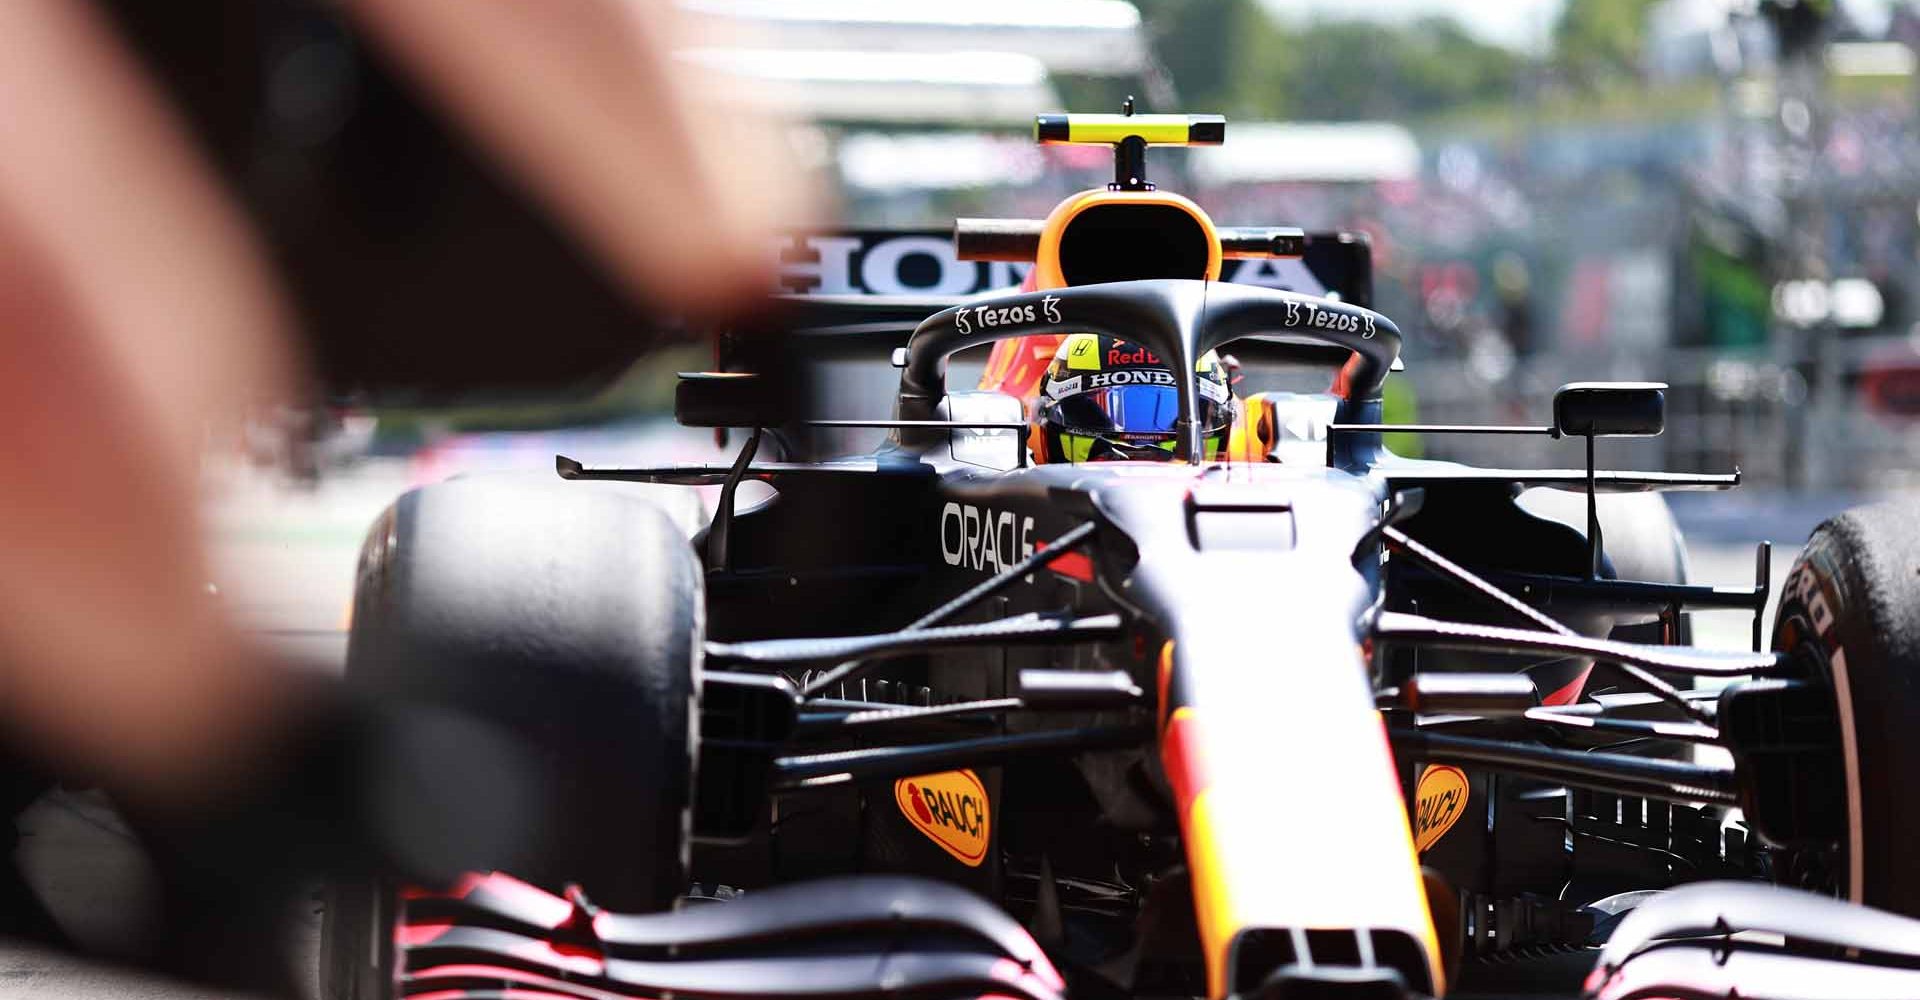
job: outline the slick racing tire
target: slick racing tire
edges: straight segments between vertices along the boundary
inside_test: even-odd
[[[1920,797],[1912,794],[1920,779],[1920,603],[1920,504],[1900,502],[1857,508],[1825,522],[1813,534],[1783,587],[1774,632],[1774,649],[1794,653],[1810,672],[1824,677],[1833,692],[1844,785],[1844,831],[1835,850],[1820,863],[1822,884],[1811,885],[1855,902],[1920,917],[1920,853],[1912,849],[1912,831],[1920,828]]]
[[[703,616],[702,572],[683,528],[646,497],[601,485],[479,477],[453,480],[403,494],[376,522],[361,550],[347,661],[349,681],[387,702],[429,714],[448,710],[501,734],[528,768],[519,787],[539,793],[515,828],[513,855],[486,864],[553,891],[577,882],[595,903],[629,912],[663,908],[684,890]],[[328,887],[321,942],[321,988],[328,1000],[387,1000],[393,984],[392,888],[343,879]],[[475,773],[469,786],[446,794],[489,795],[492,775]]]

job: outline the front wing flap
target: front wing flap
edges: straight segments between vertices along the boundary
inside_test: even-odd
[[[1744,882],[1702,882],[1665,892],[1638,906],[1613,932],[1584,988],[1591,1000],[1637,1000],[1643,998],[1778,1000],[1869,1000],[1920,997],[1920,921],[1797,890]]]
[[[512,996],[582,1000],[675,996],[728,1000],[732,998],[1005,997],[1014,1000],[1060,1000],[1065,982],[1029,934],[1005,913],[966,891],[930,880],[890,876],[852,876],[784,886],[673,912],[629,916],[598,910],[577,891],[564,899],[504,875],[474,875],[448,893],[406,892],[395,932],[398,997]]]

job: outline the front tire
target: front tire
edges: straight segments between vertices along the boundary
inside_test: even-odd
[[[1820,525],[1795,564],[1781,595],[1773,648],[1793,653],[1826,680],[1832,692],[1844,786],[1843,836],[1814,869],[1833,893],[1851,901],[1920,917],[1920,854],[1912,850],[1911,831],[1920,828],[1920,798],[1912,793],[1920,777],[1920,607],[1920,507],[1907,501],[1856,508]]]
[[[525,816],[512,856],[492,865],[552,891],[577,882],[598,904],[639,912],[666,907],[685,887],[703,610],[702,571],[683,530],[644,497],[614,486],[478,478],[453,480],[406,493],[375,524],[362,550],[347,661],[349,680],[386,700],[424,710],[453,712],[503,733],[521,750],[542,798],[538,815]],[[322,935],[322,994],[334,1000],[386,1000],[393,984],[391,888],[342,881],[328,888]],[[453,794],[487,794],[486,775],[475,774],[473,786]]]

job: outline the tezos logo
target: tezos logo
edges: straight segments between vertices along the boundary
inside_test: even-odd
[[[1017,519],[1012,512],[950,502],[942,508],[940,530],[943,560],[949,565],[998,572],[1032,555],[1035,550],[1033,538],[1034,520],[1031,516]]]
[[[1298,327],[1326,329],[1338,332],[1361,332],[1363,339],[1370,339],[1378,333],[1372,314],[1360,314],[1331,309],[1317,303],[1288,301],[1286,305],[1286,322],[1289,327]]]
[[[1416,850],[1423,852],[1435,844],[1463,816],[1469,794],[1469,784],[1466,775],[1458,768],[1442,765],[1428,765],[1422,772],[1416,786],[1414,828]]]
[[[977,775],[971,769],[918,776],[899,780],[895,786],[896,803],[909,822],[957,860],[970,867],[977,867],[984,859],[990,837],[990,812],[987,794]]]
[[[1037,316],[1034,307],[1029,304],[1024,306],[998,307],[985,306],[963,309],[956,314],[955,320],[958,331],[963,334],[970,333],[974,325],[988,328],[1023,323],[1033,322]],[[969,322],[969,313],[974,318]]]
[[[1042,315],[1050,323],[1062,322],[1062,315],[1057,305],[1060,300],[1057,296],[1043,296],[1038,313],[1033,304],[1002,306],[981,306],[960,309],[955,315],[955,325],[960,334],[970,334],[975,327],[990,328],[1025,323],[1034,323]]]

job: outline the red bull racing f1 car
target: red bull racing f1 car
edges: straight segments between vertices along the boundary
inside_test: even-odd
[[[1146,147],[1222,142],[1220,117],[1127,114],[1040,117],[1039,140],[1112,145],[1114,183],[1067,198],[1044,220],[963,220],[938,266],[1004,273],[1019,287],[961,295],[793,295],[786,370],[743,370],[751,335],[722,337],[719,371],[683,376],[676,410],[683,423],[745,432],[737,461],[717,467],[605,468],[560,457],[557,479],[460,478],[405,494],[377,522],[361,556],[348,672],[376,690],[455,707],[532,747],[521,797],[500,807],[521,830],[486,870],[434,890],[344,880],[328,890],[322,984],[336,997],[927,997],[1441,997],[1478,962],[1585,952],[1589,997],[1920,997],[1920,858],[1909,840],[1920,805],[1920,537],[1910,508],[1868,507],[1827,522],[1795,566],[1767,642],[1768,549],[1750,585],[1694,583],[1660,490],[1724,490],[1739,477],[1596,469],[1594,440],[1663,430],[1660,384],[1569,384],[1539,426],[1386,425],[1382,395],[1400,365],[1401,332],[1370,304],[1365,238],[1276,227],[1230,228],[1146,180]],[[1396,457],[1382,436],[1406,431],[1570,437],[1566,468],[1484,468]],[[1691,614],[1752,614],[1751,650],[1688,646]],[[1255,262],[1295,290],[1220,279]],[[829,457],[860,432],[886,437],[860,457]],[[866,253],[852,237],[816,253]]]

